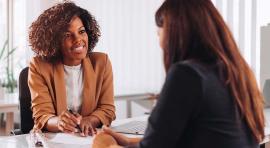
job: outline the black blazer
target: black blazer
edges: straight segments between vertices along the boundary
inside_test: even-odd
[[[258,148],[259,146],[252,134],[246,123],[239,115],[234,99],[225,85],[219,78],[215,66],[209,66],[193,63],[195,62],[180,62],[172,66],[172,67],[169,71],[158,101],[149,118],[146,132],[143,139],[138,146],[142,148],[223,148]]]

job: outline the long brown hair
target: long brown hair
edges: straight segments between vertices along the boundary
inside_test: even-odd
[[[158,10],[156,13],[156,23],[158,27],[162,27],[164,31],[164,65],[167,72],[171,65],[179,61],[191,59],[208,64],[214,64],[219,65],[218,69],[222,74],[221,76],[225,84],[234,98],[242,116],[251,130],[258,143],[264,138],[264,133],[265,121],[263,112],[264,104],[262,95],[258,87],[253,73],[244,59],[241,55],[230,31],[219,13],[210,0],[166,0]]]

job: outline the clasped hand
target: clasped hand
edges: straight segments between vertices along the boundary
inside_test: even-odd
[[[57,126],[60,131],[67,133],[75,133],[79,132],[81,136],[86,136],[90,135],[91,136],[95,134],[96,133],[95,126],[94,128],[91,122],[91,118],[89,117],[83,117],[79,114],[77,113],[73,113],[73,114],[68,111],[63,111],[58,118],[58,121]]]

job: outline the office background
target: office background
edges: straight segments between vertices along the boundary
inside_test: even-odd
[[[96,18],[100,26],[102,35],[94,51],[100,51],[108,54],[112,62],[114,76],[115,94],[122,95],[120,94],[154,93],[158,93],[163,83],[165,76],[162,60],[162,53],[158,41],[154,19],[155,10],[159,7],[163,0],[74,0],[74,2],[80,6],[89,10]],[[270,55],[269,51],[270,25],[270,9],[268,8],[270,5],[270,0],[212,0],[228,24],[244,57],[252,68],[261,87],[264,87],[264,81],[270,77],[270,69],[268,64],[270,61],[266,55]],[[17,47],[13,55],[12,53],[12,61],[10,65],[14,71],[15,78],[18,78],[19,71],[28,64],[29,60],[33,55],[27,41],[27,37],[28,27],[44,10],[63,0],[0,0],[0,48],[8,38],[8,48]],[[118,118],[124,118],[126,115],[124,102],[120,101],[116,103],[117,107],[117,114]],[[147,110],[133,103],[133,117],[142,114]],[[5,60],[1,60],[0,71],[0,79],[3,83],[5,79]]]

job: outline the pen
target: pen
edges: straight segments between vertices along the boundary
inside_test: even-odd
[[[82,133],[82,131],[79,125],[76,123],[76,128],[80,131],[78,132]],[[68,109],[68,110],[71,114],[75,116],[75,115],[71,109]]]
[[[46,138],[45,133],[44,135],[40,129],[33,128],[29,133],[30,135],[31,146],[29,145],[31,147],[40,147],[47,148],[49,147],[46,141]]]

